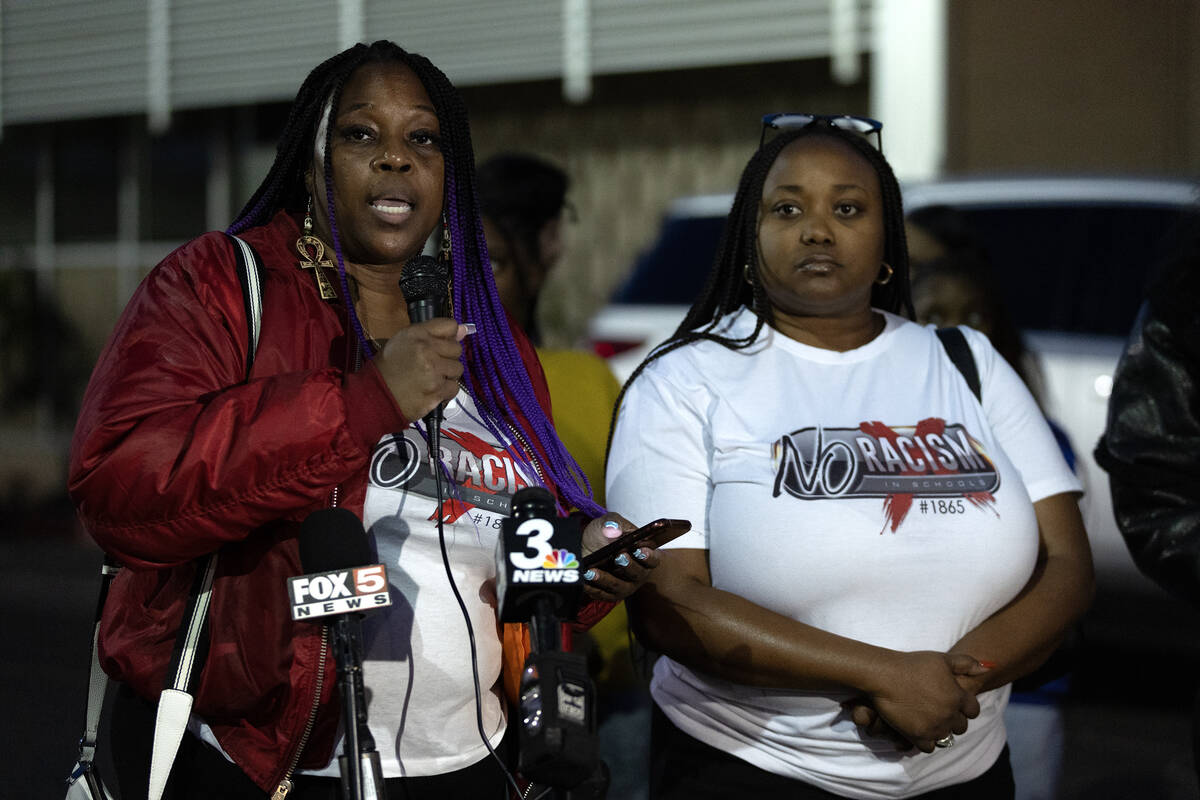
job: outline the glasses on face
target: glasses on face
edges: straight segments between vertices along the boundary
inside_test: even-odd
[[[875,148],[882,152],[881,136],[882,122],[871,118],[849,115],[829,115],[784,112],[767,114],[762,117],[762,127],[759,149],[781,132],[806,127],[815,123],[837,128],[869,138],[873,135]]]

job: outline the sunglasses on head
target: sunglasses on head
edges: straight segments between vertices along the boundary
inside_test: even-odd
[[[869,138],[873,135],[875,148],[882,152],[881,136],[882,122],[871,118],[849,115],[828,115],[801,113],[782,112],[765,114],[762,118],[762,128],[759,148],[783,131],[803,128],[814,124],[837,128]]]

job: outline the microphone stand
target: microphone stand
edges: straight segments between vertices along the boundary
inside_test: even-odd
[[[379,756],[367,723],[367,715],[362,676],[361,655],[361,625],[357,615],[344,615],[333,624],[333,640],[339,687],[342,699],[344,736],[343,754],[339,759],[343,796],[347,800],[383,800],[386,796]]]
[[[562,625],[559,615],[560,600],[551,594],[540,594],[534,601],[534,608],[529,620],[531,645],[533,653],[541,653],[561,651],[562,647]]]
[[[518,762],[521,772],[536,783],[553,787],[553,797],[571,797],[569,789],[578,786],[600,769],[594,717],[595,692],[582,655],[563,651],[561,598],[544,592],[527,600],[532,606],[529,622],[532,649],[523,669],[520,702],[517,715],[519,750]]]

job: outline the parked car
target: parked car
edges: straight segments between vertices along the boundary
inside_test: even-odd
[[[1113,371],[1142,298],[1148,276],[1165,255],[1179,226],[1200,221],[1196,184],[1163,179],[1027,177],[943,180],[903,187],[906,211],[943,204],[963,212],[999,274],[1005,302],[1042,373],[1041,397],[1047,413],[1063,427],[1078,454],[1077,469],[1087,490],[1082,506],[1095,558],[1101,605],[1109,598],[1147,597],[1164,602],[1163,613],[1178,611],[1161,590],[1137,571],[1115,526],[1106,477],[1091,455],[1103,428]],[[652,348],[671,334],[704,284],[732,198],[730,194],[682,198],[668,210],[656,241],[638,258],[629,275],[590,324],[589,335],[595,351],[607,357],[616,375],[623,381]]]

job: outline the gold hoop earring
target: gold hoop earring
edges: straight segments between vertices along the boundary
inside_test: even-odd
[[[886,276],[881,279],[877,278],[875,282],[879,285],[886,285],[892,278],[894,274],[894,268],[885,262],[882,262],[881,267],[886,270]]]

